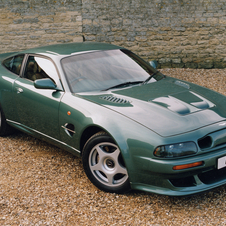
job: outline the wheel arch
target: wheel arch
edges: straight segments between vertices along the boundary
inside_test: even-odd
[[[120,133],[118,129],[117,132],[117,136],[115,131],[111,131],[113,132],[113,134],[107,130],[100,126],[96,125],[92,125],[88,127],[82,132],[80,139],[80,151],[81,151],[80,155],[82,155],[83,149],[86,143],[91,137],[97,133],[101,132],[102,131],[111,136],[113,140],[114,140],[116,145],[118,145],[121,150],[121,148],[122,146],[127,147],[127,143],[126,141],[122,139],[117,139],[120,137],[122,137],[121,131]],[[122,154],[124,155],[123,152]]]
[[[90,126],[85,129],[82,134],[80,140],[80,146],[81,154],[82,156],[83,149],[86,143],[89,139],[91,137],[95,134],[101,131],[103,131],[110,135],[107,131],[100,127],[95,125],[91,126]]]
[[[123,136],[121,132],[119,130],[110,132],[102,127],[97,125],[92,125],[88,127],[83,131],[83,132],[80,139],[80,156],[82,156],[84,147],[88,140],[94,135],[100,132],[104,132],[112,138],[117,146],[118,146],[120,150],[124,161],[126,166],[127,169],[130,164],[127,162],[132,160],[129,152],[127,151],[128,147],[128,145],[125,139],[122,138]]]

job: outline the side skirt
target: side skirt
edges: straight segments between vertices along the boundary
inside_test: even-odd
[[[81,151],[78,150],[72,147],[65,143],[47,135],[42,133],[38,131],[25,126],[20,123],[14,122],[16,121],[6,120],[9,125],[27,134],[39,139],[43,140],[67,151],[76,156],[80,157]]]

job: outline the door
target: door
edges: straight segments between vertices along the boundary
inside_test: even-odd
[[[45,89],[38,89],[34,87],[34,81],[37,79],[49,78],[57,84],[59,79],[56,68],[51,60],[37,56],[29,56],[26,64],[23,77],[16,80],[13,87],[15,95],[14,101],[15,101],[16,110],[18,114],[18,122],[23,126],[29,130],[31,130],[47,137],[59,139],[59,105],[64,92],[60,91]]]
[[[2,62],[1,74],[0,95],[0,100],[1,106],[5,115],[6,119],[12,121],[17,121],[17,112],[15,111],[14,96],[13,85],[15,81],[20,75],[21,67],[23,63],[24,59],[24,54],[20,54],[22,55],[13,56],[6,59]]]

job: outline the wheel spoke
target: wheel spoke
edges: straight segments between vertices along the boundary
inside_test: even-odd
[[[91,166],[91,170],[96,171],[94,170],[103,171],[103,163],[104,153],[100,146],[96,146],[94,150],[93,149],[93,153],[94,157],[93,155],[91,165],[90,168]]]
[[[114,159],[115,162],[118,162],[118,159],[120,152],[118,148],[112,153],[107,154],[110,156],[108,157],[112,157],[110,158]]]
[[[102,149],[100,146],[96,146],[96,150],[99,156],[99,158],[100,160],[104,158],[105,155],[106,157],[106,154]]]
[[[100,160],[97,164],[93,165],[90,167],[92,171],[96,171],[95,170],[99,171],[103,171],[103,168],[101,163]]]
[[[120,165],[118,160],[120,153],[119,149],[118,148],[112,153],[108,155],[110,156],[114,159],[115,163],[115,175],[120,173],[121,174],[127,174],[127,172],[126,168]]]
[[[118,174],[120,174],[127,175],[127,171],[126,168],[123,167],[119,164],[116,165],[116,170],[115,175]]]
[[[111,173],[107,174],[106,175],[108,180],[108,184],[111,185],[113,185],[114,178],[114,174],[109,174]]]

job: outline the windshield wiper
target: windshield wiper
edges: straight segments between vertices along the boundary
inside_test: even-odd
[[[146,80],[142,82],[142,85],[147,83],[147,82],[151,80],[151,77],[152,79],[154,75],[155,76],[158,72],[157,70],[156,72],[150,75]]]
[[[124,87],[131,85],[133,85],[143,83],[143,81],[136,81],[132,82],[126,82],[113,86],[103,90],[101,91],[106,91],[110,89]]]

